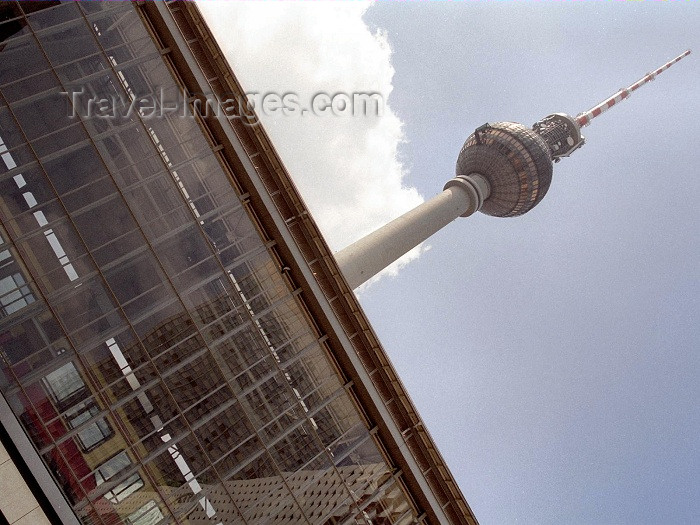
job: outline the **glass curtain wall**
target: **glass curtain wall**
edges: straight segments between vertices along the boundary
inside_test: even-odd
[[[324,341],[313,330],[269,251],[272,242],[264,240],[195,119],[173,112],[151,112],[133,102],[151,96],[156,111],[164,101],[182,100],[181,91],[132,2],[0,2],[0,389],[81,522],[93,524],[218,523],[413,523],[415,516],[327,357]]]

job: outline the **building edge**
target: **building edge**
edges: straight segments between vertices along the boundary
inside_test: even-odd
[[[0,392],[0,441],[25,484],[31,492],[44,516],[51,524],[60,525],[80,525],[73,511],[23,429],[17,420],[3,394]],[[22,505],[26,506],[29,502],[22,500]]]
[[[297,299],[320,335],[327,335],[326,348],[346,386],[389,463],[394,467],[394,478],[406,488],[423,522],[477,525],[478,522],[416,410],[354,294],[343,277],[333,255],[263,128],[244,122],[245,116],[229,120],[219,115],[207,115],[198,119],[218,156],[263,235],[277,243],[271,248],[291,290],[302,289]],[[195,4],[191,2],[138,2],[139,10],[178,82],[190,94],[210,93],[244,98],[244,92]]]

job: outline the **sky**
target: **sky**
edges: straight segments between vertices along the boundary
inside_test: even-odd
[[[555,166],[553,183],[542,203],[521,218],[500,219],[479,214],[453,222],[412,253],[404,264],[357,292],[366,313],[479,522],[487,524],[667,524],[700,523],[700,192],[697,119],[700,114],[700,4],[692,1],[578,1],[427,3],[206,3],[199,4],[246,91],[296,93],[303,102],[317,93],[379,92],[386,98],[383,116],[262,116],[263,122],[294,181],[332,248],[337,250],[435,194],[454,173],[456,157],[466,137],[484,122],[513,121],[529,125],[554,111],[576,115],[691,47],[695,52],[583,129],[587,145]]]

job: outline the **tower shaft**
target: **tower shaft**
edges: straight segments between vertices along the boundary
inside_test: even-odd
[[[576,120],[580,127],[588,125],[592,119],[596,117],[616,104],[629,97],[631,93],[646,83],[655,79],[655,77],[691,53],[690,48],[677,57],[655,70],[647,74],[636,82],[626,88],[621,89],[617,92],[597,105],[590,109],[577,115]]]
[[[383,226],[337,253],[335,257],[351,289],[358,287],[380,271],[460,216],[469,216],[479,209],[484,200],[489,196],[489,185],[483,177],[476,175],[460,176],[448,181],[443,192]]]

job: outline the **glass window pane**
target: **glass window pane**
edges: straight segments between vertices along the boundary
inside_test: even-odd
[[[44,383],[47,389],[56,403],[60,404],[65,402],[75,395],[86,391],[86,386],[72,361],[45,376]]]
[[[154,500],[150,500],[136,511],[130,514],[126,518],[126,523],[132,525],[153,525],[158,523],[165,517]]]
[[[69,332],[83,328],[89,327],[92,334],[96,336],[101,333],[107,333],[112,329],[121,326],[121,317],[118,312],[111,296],[100,282],[93,280],[88,280],[69,294],[54,303],[57,315]]]
[[[196,225],[192,225],[184,229],[176,231],[160,242],[155,247],[155,251],[163,262],[165,269],[170,276],[175,276],[197,265],[212,255],[210,247],[204,239],[199,229]],[[207,277],[207,274],[202,274],[201,278]]]
[[[65,133],[72,129],[71,124],[77,123],[76,118],[71,121],[72,109],[69,98],[57,90],[39,98],[26,102],[22,102],[12,105],[12,110],[20,126],[30,141],[47,136],[58,131]],[[51,135],[56,141],[60,141],[60,137]],[[67,145],[73,145],[70,141]]]
[[[7,40],[25,35],[29,33],[29,27],[17,2],[12,2],[8,1],[0,4],[0,42],[7,42]]]
[[[123,305],[162,284],[166,281],[162,273],[156,260],[150,253],[146,252],[141,254],[106,272],[105,276],[110,286],[118,301]]]
[[[113,431],[107,420],[103,417],[90,421],[96,415],[101,411],[94,401],[91,400],[80,403],[69,410],[65,414],[66,420],[70,428],[77,428],[83,425],[76,437],[83,451],[88,451],[111,436]]]
[[[79,233],[89,249],[94,250],[136,229],[137,225],[131,216],[127,207],[119,195],[114,194],[112,198],[77,213],[73,214],[73,220]]]
[[[0,139],[4,145],[0,147],[3,151],[2,158],[2,165],[7,170],[12,169],[23,164],[19,159],[13,161],[15,147],[16,148],[25,144],[24,139],[16,122],[12,114],[6,106],[0,107]],[[10,155],[6,154],[7,149],[10,151]]]
[[[66,22],[80,17],[80,12],[72,2],[23,2],[21,5],[34,31]]]
[[[96,26],[96,36],[101,46],[105,49],[109,49],[127,42],[136,42],[144,38],[149,36],[133,6],[128,3],[112,8],[107,8],[110,12],[89,16],[89,20]],[[86,11],[101,9],[106,9],[85,5]]]
[[[31,209],[35,211],[41,208],[43,204],[56,198],[56,196],[43,173],[39,168],[30,168],[12,177],[0,180],[0,196],[2,213],[5,218],[10,218],[25,212]]]
[[[97,179],[102,179],[107,173],[96,150],[91,145],[87,144],[76,149],[64,152],[60,156],[49,161],[44,161],[43,165],[49,178],[60,195],[84,187]]]
[[[0,52],[0,85],[8,84],[35,74],[47,71],[49,69],[49,65],[39,47],[33,36],[27,36],[10,41],[5,44]]]
[[[51,369],[56,356],[63,354],[70,346],[56,320],[45,306],[32,303],[39,307],[29,309],[19,317],[15,317],[11,323],[5,321],[2,334],[0,338],[0,355],[2,359],[10,368],[15,376],[21,379],[26,374],[43,369]]]
[[[54,26],[47,30],[38,32],[37,36],[52,65],[57,66],[80,58],[98,53],[100,50],[90,29],[82,17],[72,23],[58,27]],[[47,19],[60,17],[65,18],[81,16],[78,6],[71,2],[59,8],[41,12],[30,18],[30,25],[38,16]],[[53,25],[53,20],[46,20],[46,25]]]
[[[65,219],[37,229],[41,230],[17,243],[24,260],[29,262],[29,271],[38,278],[38,283],[49,293],[54,291],[92,272],[94,268],[86,254],[84,246],[71,225]],[[45,221],[43,213],[40,209],[42,216],[36,219],[37,225]]]
[[[95,469],[94,476],[98,487],[113,478],[118,476],[133,464],[126,451],[122,451],[105,462]],[[117,503],[121,501],[137,490],[145,485],[137,472],[128,476],[105,493],[104,497],[113,503]]]
[[[1,90],[6,99],[10,104],[60,87],[57,79],[53,72],[49,71],[43,71],[12,83],[4,86]]]
[[[26,279],[25,274],[17,263],[14,254],[8,249],[0,251],[0,318],[8,316],[17,312],[37,301],[37,296],[31,285]]]

